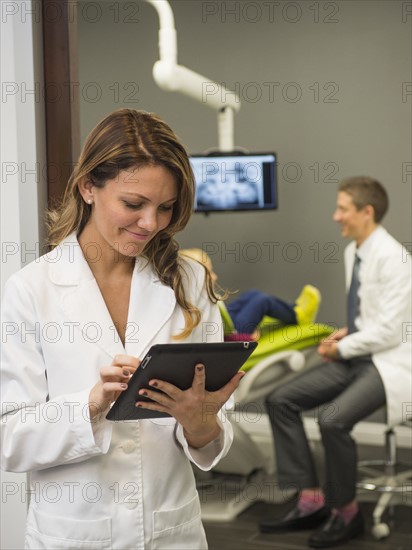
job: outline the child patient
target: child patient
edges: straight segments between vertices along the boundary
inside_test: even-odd
[[[259,338],[258,326],[265,316],[273,318],[284,324],[309,324],[314,322],[321,300],[321,296],[318,289],[310,285],[305,285],[293,304],[288,303],[277,297],[255,289],[244,292],[225,306],[222,301],[219,305],[222,311],[225,307],[237,332],[233,335],[233,339],[245,338],[254,339]],[[189,257],[199,262],[209,271],[212,281],[216,284],[218,277],[214,271],[211,259],[203,250],[195,248],[181,250],[180,255]],[[232,339],[226,335],[225,340]]]

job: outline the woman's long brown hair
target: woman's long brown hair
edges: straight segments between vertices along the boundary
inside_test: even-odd
[[[49,246],[53,248],[58,245],[73,231],[79,236],[91,216],[91,206],[85,203],[80,193],[78,183],[81,178],[86,177],[97,187],[101,188],[105,186],[106,181],[116,178],[121,171],[136,167],[151,166],[163,166],[174,176],[178,187],[178,197],[173,209],[172,217],[169,226],[161,231],[149,242],[142,255],[148,259],[161,281],[174,290],[177,302],[181,306],[185,319],[185,328],[175,339],[185,339],[200,322],[201,314],[198,308],[187,300],[185,296],[177,244],[173,236],[185,228],[193,211],[194,195],[194,177],[186,150],[169,126],[155,114],[129,109],[122,109],[114,112],[103,119],[91,132],[87,138],[77,164],[71,176],[62,201],[58,207],[48,213],[49,238]],[[214,303],[217,299],[212,290],[212,286],[208,280],[207,285],[209,297]]]

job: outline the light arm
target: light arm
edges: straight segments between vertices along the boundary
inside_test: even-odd
[[[233,151],[233,114],[240,109],[240,97],[235,93],[228,90],[223,86],[177,63],[177,39],[172,8],[167,0],[145,0],[155,8],[159,16],[160,23],[159,36],[159,50],[160,60],[155,63],[153,70],[153,75],[157,84],[164,90],[180,92],[219,112],[219,123],[218,127],[219,149],[223,151]]]

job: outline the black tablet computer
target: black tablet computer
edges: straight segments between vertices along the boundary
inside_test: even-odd
[[[168,382],[184,390],[188,389],[192,385],[196,364],[201,363],[205,365],[206,381],[206,390],[211,391],[216,391],[226,384],[242,366],[249,356],[257,346],[257,342],[226,342],[220,343],[159,344],[152,346],[129,381],[128,388],[117,398],[105,418],[115,421],[134,420],[150,418],[169,417],[169,414],[138,407],[134,404],[138,401],[150,401],[150,399],[138,394],[139,389],[149,388],[148,382],[154,378]]]

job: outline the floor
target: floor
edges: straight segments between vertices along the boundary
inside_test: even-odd
[[[271,515],[282,515],[285,510],[285,505],[256,502],[241,514],[234,521],[225,523],[215,522],[208,522],[204,523],[209,545],[209,550],[267,550],[271,549],[284,550],[307,550],[306,541],[311,532],[288,532],[276,534],[260,534],[258,528],[258,522],[261,517]],[[374,539],[370,531],[372,523],[371,516],[373,508],[373,503],[364,502],[361,504],[366,520],[366,532],[361,536],[339,547],[343,549],[358,550],[410,550],[412,546],[412,507],[399,505],[395,507],[394,525],[388,538],[380,541]]]

